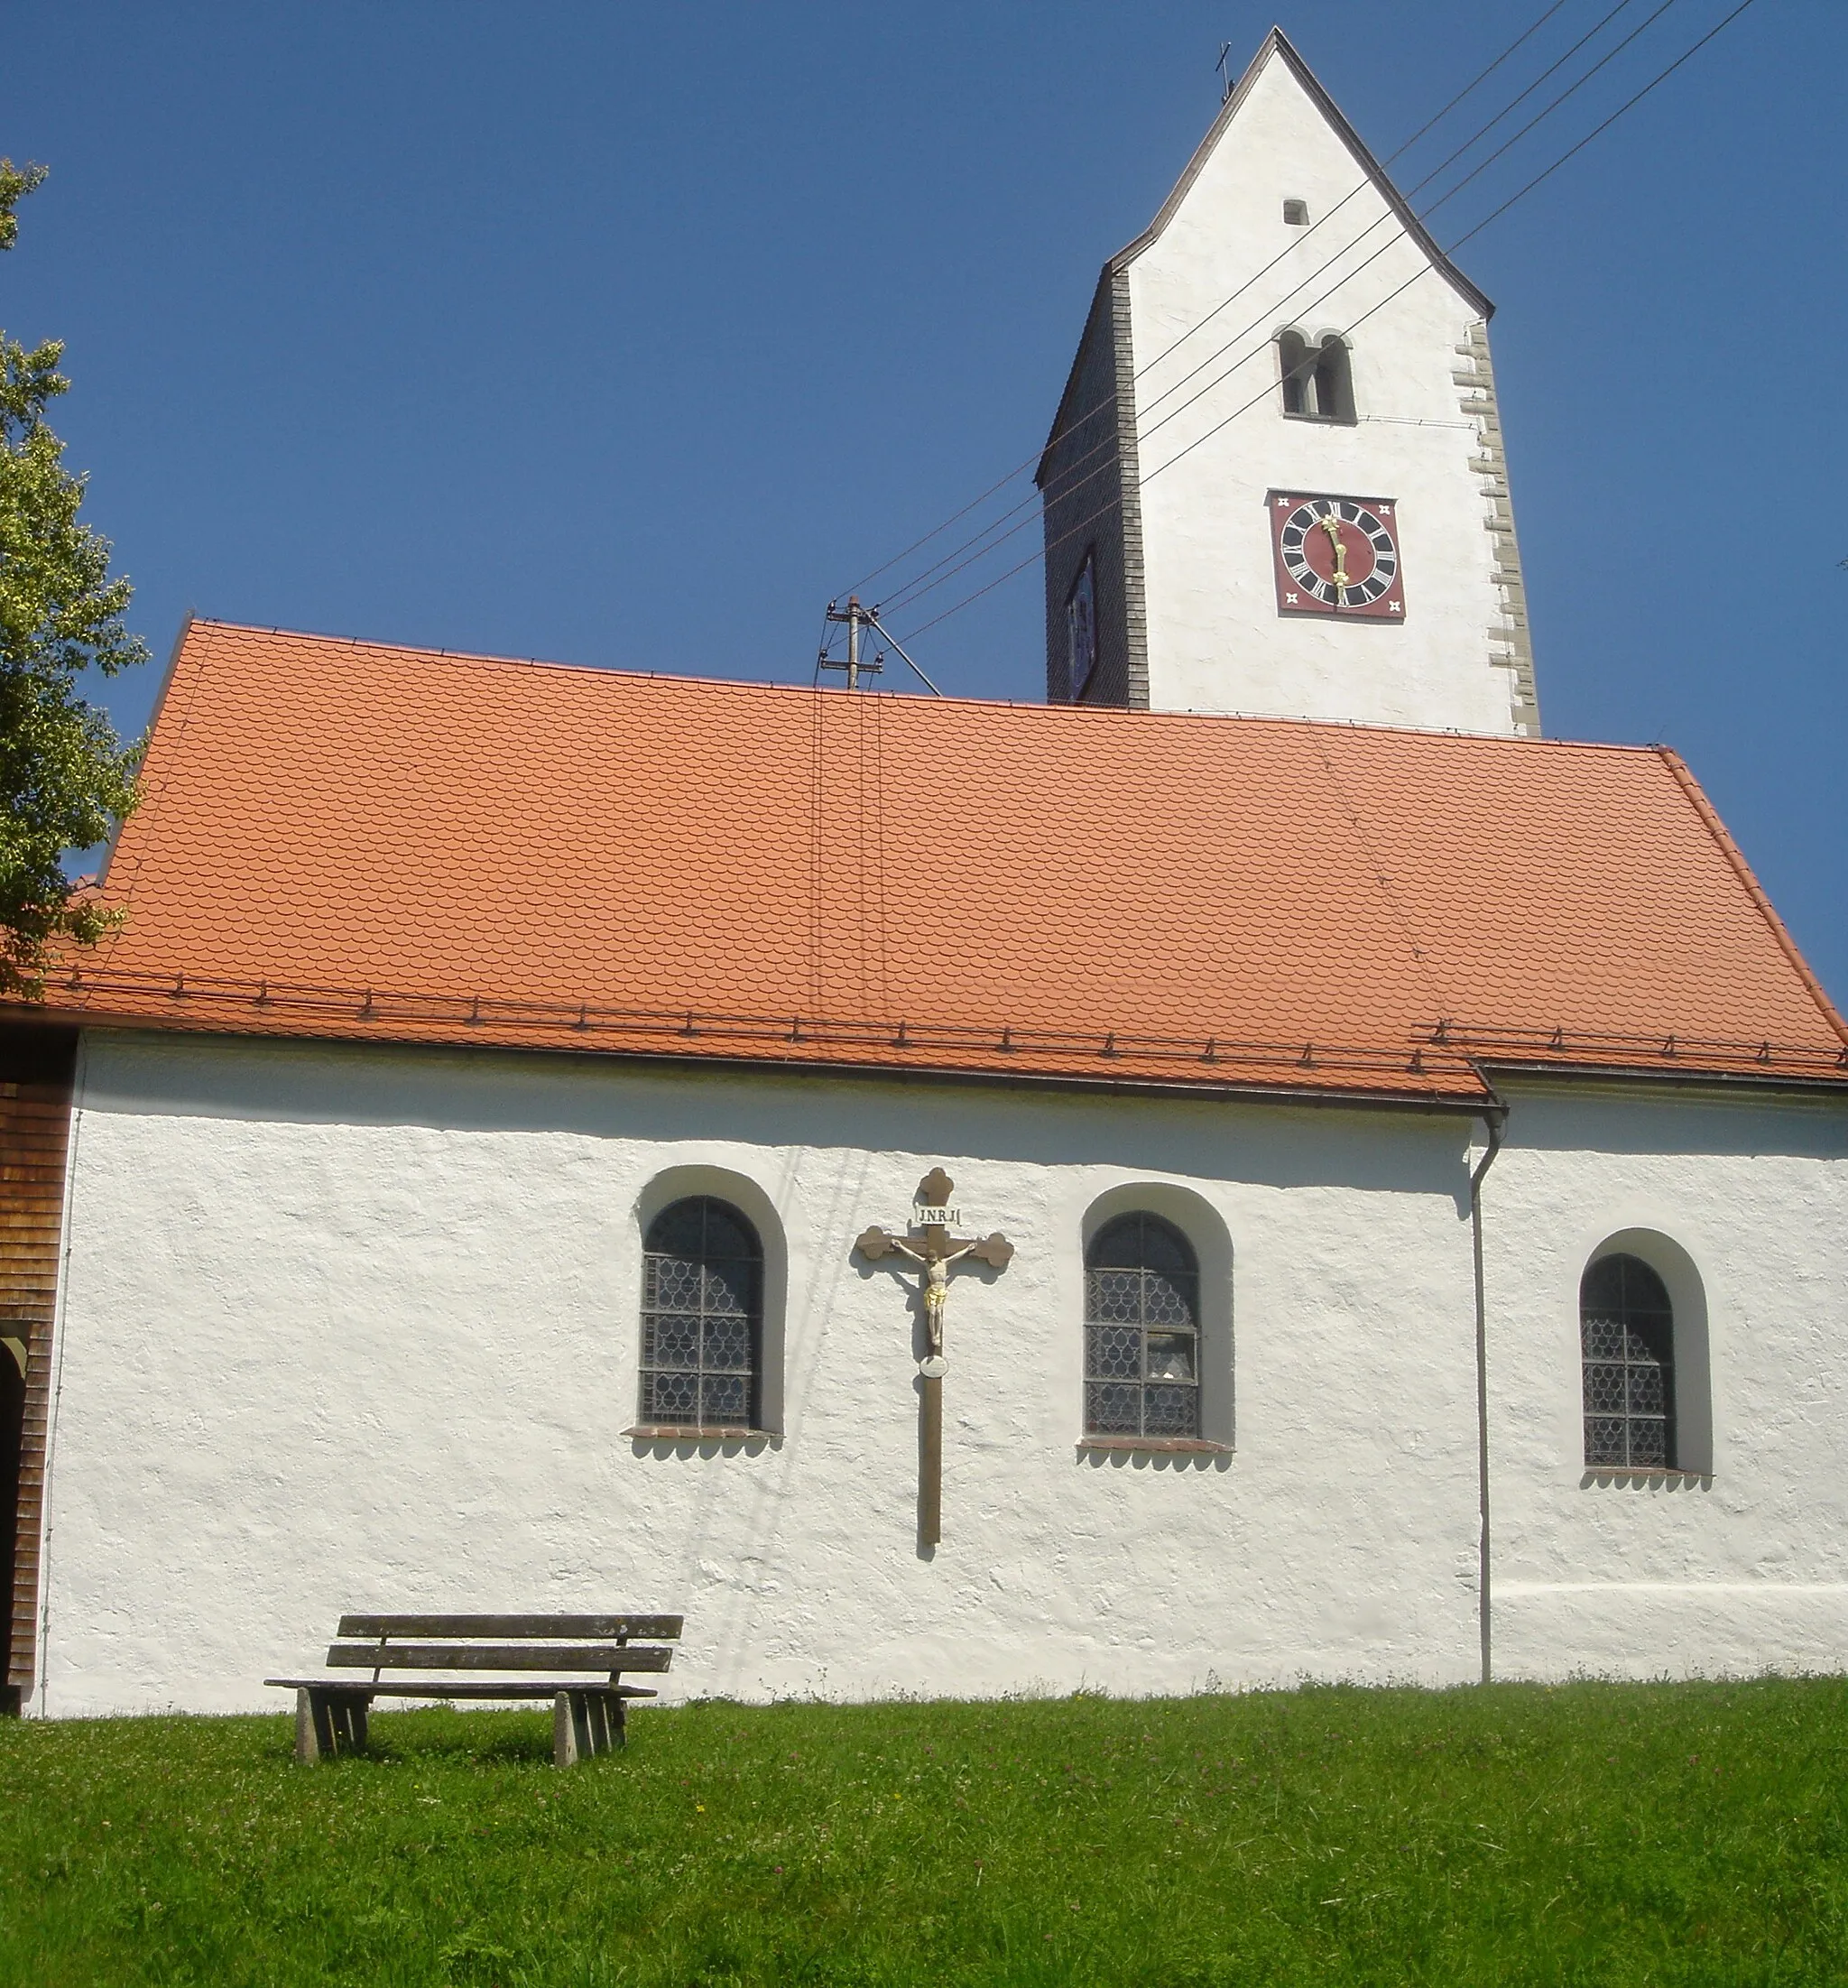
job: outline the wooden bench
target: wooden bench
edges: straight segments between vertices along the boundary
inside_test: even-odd
[[[266,1678],[265,1686],[297,1691],[297,1760],[310,1762],[365,1748],[370,1702],[378,1696],[448,1700],[554,1699],[554,1760],[561,1767],[625,1743],[627,1699],[656,1697],[655,1691],[621,1683],[624,1673],[664,1673],[670,1668],[672,1650],[634,1639],[679,1639],[684,1618],[666,1615],[347,1615],[339,1619],[338,1638],[327,1653],[329,1669],[371,1671],[371,1678]],[[387,1672],[467,1673],[461,1677],[384,1677]],[[482,1673],[548,1673],[546,1677],[483,1678]],[[602,1673],[606,1681],[592,1682],[585,1673]]]

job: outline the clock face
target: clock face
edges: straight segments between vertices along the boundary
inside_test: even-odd
[[[1271,492],[1269,498],[1280,612],[1397,621],[1404,620],[1403,573],[1398,541],[1396,504],[1389,500]]]

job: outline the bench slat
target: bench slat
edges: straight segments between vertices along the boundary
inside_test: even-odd
[[[673,1652],[666,1648],[620,1644],[550,1648],[522,1644],[494,1644],[389,1642],[383,1643],[336,1643],[328,1648],[326,1660],[329,1668],[532,1670],[665,1672],[670,1669]]]
[[[627,1698],[652,1698],[659,1695],[648,1687],[589,1684],[580,1677],[568,1679],[523,1679],[518,1682],[487,1682],[480,1680],[350,1680],[344,1678],[272,1678],[264,1680],[266,1687],[352,1694],[356,1696],[433,1698],[511,1699],[551,1697],[561,1692],[597,1691]]]
[[[685,1619],[679,1615],[609,1614],[596,1615],[530,1615],[347,1614],[341,1617],[336,1633],[342,1637],[448,1637],[510,1639],[529,1638],[554,1640],[623,1638],[679,1640]]]

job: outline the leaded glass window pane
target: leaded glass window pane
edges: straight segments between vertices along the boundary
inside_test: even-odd
[[[1660,1277],[1647,1264],[1633,1256],[1619,1254],[1602,1259],[1586,1271],[1581,1285],[1582,1380],[1585,1463],[1590,1466],[1674,1467],[1673,1308]]]
[[[697,1257],[703,1245],[706,1201],[698,1197],[675,1203],[661,1214],[650,1227],[648,1248],[679,1255]]]
[[[672,1204],[651,1222],[645,1240],[640,1414],[642,1422],[729,1428],[756,1427],[760,1416],[762,1259],[755,1231],[739,1211],[712,1197],[694,1197]]]
[[[1132,1383],[1090,1382],[1086,1385],[1087,1427],[1092,1433],[1141,1434],[1141,1388]]]
[[[1086,1257],[1086,1427],[1087,1434],[1192,1438],[1200,1432],[1198,1271],[1192,1248],[1179,1231],[1155,1216],[1137,1213],[1116,1218],[1095,1236]]]

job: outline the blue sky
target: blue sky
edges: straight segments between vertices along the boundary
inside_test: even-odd
[[[0,73],[0,151],[52,167],[0,270],[0,322],[16,337],[62,337],[74,384],[57,419],[136,594],[133,621],[163,658],[186,613],[578,663],[808,681],[827,598],[963,504],[1042,440],[1102,259],[1144,227],[1215,111],[1220,42],[1242,66],[1274,15],[1242,3],[633,7],[605,5],[106,5],[11,10]],[[1557,735],[1669,743],[1686,755],[1836,998],[1848,997],[1843,745],[1848,401],[1841,384],[1848,10],[1839,0],[1764,0],[1458,258],[1489,294],[1547,729]],[[1545,6],[1323,0],[1277,16],[1376,151],[1390,153]],[[1030,569],[928,633],[917,655],[952,694],[1042,695],[1041,598]],[[1733,0],[1677,0],[1629,51],[1443,216],[1449,241],[1727,13]],[[1612,4],[1569,0],[1529,46],[1407,159],[1415,179]],[[125,727],[144,724],[159,668],[107,693]],[[1603,47],[1660,1],[1634,0]]]

